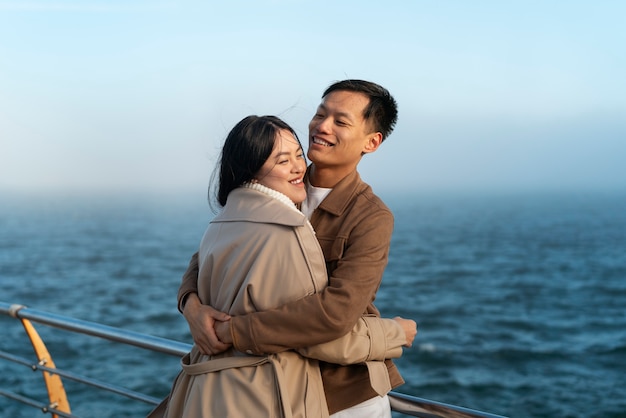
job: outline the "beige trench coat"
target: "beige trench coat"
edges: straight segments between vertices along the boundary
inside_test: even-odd
[[[381,395],[390,390],[389,377],[382,359],[400,357],[405,339],[404,331],[395,321],[373,317],[363,317],[350,333],[338,340],[299,350],[304,356],[292,351],[260,356],[232,351],[213,357],[200,354],[195,347],[182,361],[182,370],[174,384],[164,417],[327,417],[328,413],[317,359],[340,364],[366,362]],[[210,224],[200,245],[198,291],[201,301],[231,315],[238,315],[273,308],[320,291],[327,283],[324,258],[312,228],[303,214],[280,201],[256,190],[241,188],[231,192],[224,210]],[[150,417],[160,416],[158,407]]]

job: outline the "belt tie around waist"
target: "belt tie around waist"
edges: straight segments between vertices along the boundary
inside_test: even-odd
[[[273,354],[262,356],[236,356],[224,357],[202,361],[195,363],[191,363],[191,353],[187,353],[181,360],[182,372],[190,376],[195,376],[234,368],[251,367],[256,367],[267,363],[271,364],[274,372],[283,413],[284,418],[292,418],[292,412],[286,396],[283,395],[287,393],[286,380],[283,370],[277,357]]]

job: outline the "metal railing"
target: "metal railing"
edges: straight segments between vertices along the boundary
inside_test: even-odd
[[[64,316],[42,311],[15,304],[0,302],[0,313],[20,320],[30,338],[38,358],[35,362],[0,350],[0,358],[14,363],[23,365],[35,370],[42,371],[49,395],[49,402],[43,402],[0,388],[0,396],[6,397],[38,409],[55,417],[79,418],[71,414],[61,380],[63,378],[138,401],[147,403],[155,406],[160,403],[160,399],[113,384],[94,379],[55,367],[51,357],[33,327],[29,329],[30,321],[76,333],[86,335],[169,355],[180,357],[190,351],[192,345],[176,341]],[[430,418],[505,418],[501,416],[448,404],[442,403],[392,391],[389,395],[393,411],[415,417]],[[59,381],[48,381],[55,378]],[[56,388],[50,388],[56,384]]]

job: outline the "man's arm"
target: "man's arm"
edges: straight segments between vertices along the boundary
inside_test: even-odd
[[[398,358],[402,353],[401,346],[411,347],[414,339],[417,334],[417,325],[415,321],[399,317],[391,319],[379,317],[375,315],[362,315],[350,332],[340,338],[327,342],[296,349],[302,356],[318,359],[326,362],[345,365],[368,361],[381,361],[385,359]],[[230,321],[215,321],[215,329],[219,340],[232,344]]]
[[[191,334],[200,351],[204,354],[217,354],[231,347],[231,344],[226,344],[219,340],[215,332],[214,325],[216,321],[228,321],[230,316],[215,309],[207,305],[202,304],[197,294],[198,266],[198,253],[196,252],[192,257],[186,272],[183,276],[182,282],[178,292],[178,308],[183,314],[189,326]]]
[[[393,229],[393,216],[388,210],[379,210],[368,214],[351,232],[343,253],[329,279],[329,285],[322,291],[275,309],[233,317],[230,322],[230,331],[233,343],[237,350],[257,354],[283,351],[288,349],[301,348],[330,341],[341,337],[348,333],[371,304],[379,287],[387,260],[389,246]],[[373,306],[369,313],[378,313]]]
[[[184,314],[184,307],[187,301],[187,297],[191,294],[198,294],[198,277],[199,273],[198,252],[195,252],[192,256],[187,269],[183,275],[181,284],[178,291],[178,310]]]

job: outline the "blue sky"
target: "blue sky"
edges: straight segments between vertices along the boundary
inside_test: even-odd
[[[626,30],[623,23],[626,3],[619,1],[449,1],[389,0],[384,2],[275,0],[213,2],[205,1],[0,1],[0,191],[54,192],[115,191],[188,191],[203,194],[226,131],[247,114],[277,114],[293,125],[304,140],[308,122],[325,88],[334,81],[346,78],[368,79],[386,86],[399,101],[398,127],[378,151],[362,160],[360,172],[376,191],[431,191],[626,190]]]

